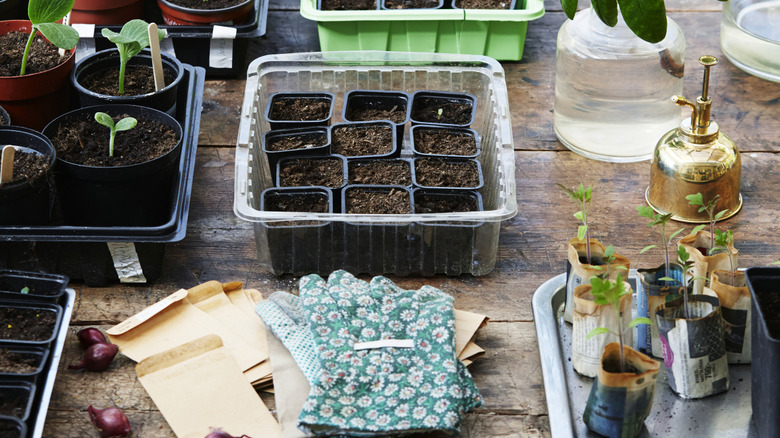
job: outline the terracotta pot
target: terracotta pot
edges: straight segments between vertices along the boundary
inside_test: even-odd
[[[84,23],[100,25],[122,25],[132,19],[139,19],[143,18],[143,8],[144,4],[143,0],[75,0],[74,6],[71,12],[70,23]]]
[[[253,9],[253,0],[247,0],[235,6],[219,9],[198,9],[182,7],[166,0],[158,0],[157,4],[161,10],[163,15],[163,19],[167,25],[200,25],[216,23],[231,22],[234,24],[239,24],[245,21]]]
[[[23,126],[38,130],[42,129],[49,121],[67,111],[69,106],[69,100],[68,77],[75,64],[74,51],[70,51],[67,60],[54,68],[41,72],[22,76],[0,77],[0,103],[10,115],[16,125]],[[31,29],[31,23],[25,20],[0,21],[0,35],[15,31],[23,31],[29,33]]]

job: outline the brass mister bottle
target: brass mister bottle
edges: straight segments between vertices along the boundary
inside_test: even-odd
[[[741,173],[741,158],[735,143],[725,134],[719,131],[718,124],[710,120],[710,114],[712,101],[708,94],[710,68],[719,62],[714,56],[700,56],[699,61],[704,67],[703,88],[702,95],[693,103],[681,96],[673,96],[672,101],[678,105],[692,107],[692,116],[683,120],[679,127],[668,132],[658,141],[652,157],[650,184],[646,192],[646,200],[655,211],[663,214],[674,213],[672,219],[683,222],[694,223],[709,223],[709,217],[706,212],[699,212],[698,207],[689,205],[686,196],[691,194],[702,193],[705,203],[720,194],[715,211],[728,210],[723,219],[733,216],[739,211],[742,205],[742,198],[740,193]]]

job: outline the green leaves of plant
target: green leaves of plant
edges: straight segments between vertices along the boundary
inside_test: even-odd
[[[667,31],[667,21],[664,0],[617,0],[620,7],[621,13],[628,27],[640,38],[651,43],[656,43],[661,41],[665,38]]]
[[[53,23],[63,18],[73,8],[75,0],[30,0],[28,4],[28,17],[33,24],[48,23]]]
[[[131,129],[137,125],[137,120],[132,117],[126,117],[120,120],[115,124],[112,118],[108,114],[101,112],[96,112],[94,117],[97,122],[109,128],[110,130],[109,156],[113,156],[114,143],[115,137],[117,132]]]
[[[71,27],[62,24],[54,23],[61,19],[73,8],[74,0],[30,0],[28,4],[28,17],[32,24],[32,29],[26,45],[22,60],[20,72],[20,77],[25,74],[27,61],[29,56],[31,46],[37,32],[39,32],[53,44],[62,49],[73,49],[78,43],[79,37],[77,31]]]
[[[611,330],[608,329],[604,327],[599,327],[592,329],[586,336],[586,340],[588,340],[595,336],[606,333],[611,333]]]
[[[102,125],[106,126],[107,127],[113,131],[115,127],[115,125],[113,119],[107,114],[103,112],[96,112],[95,115],[95,120]]]
[[[78,32],[71,27],[57,23],[41,23],[37,25],[37,29],[53,44],[60,48],[69,50],[74,48],[78,44],[79,38]]]
[[[562,8],[566,15],[570,19],[574,19],[575,13],[576,15],[578,2],[577,0],[561,0],[561,4]]]
[[[107,28],[101,30],[102,35],[118,46],[120,52],[124,51],[125,55],[129,58],[136,55],[141,52],[144,48],[148,47],[150,43],[147,29],[149,24],[140,19],[134,19],[127,22],[122,28],[119,33],[114,32]],[[158,36],[160,41],[164,38],[165,32],[158,29]]]
[[[617,4],[616,0],[591,0],[591,5],[599,18],[602,22],[611,27],[616,25],[618,20],[617,16],[618,12]]]

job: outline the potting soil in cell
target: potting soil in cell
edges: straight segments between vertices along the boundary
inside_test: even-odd
[[[357,156],[385,155],[391,153],[394,146],[393,142],[392,129],[386,125],[381,126],[363,125],[342,125],[332,130],[332,144],[331,148],[332,153],[343,155],[348,157]]]
[[[49,167],[48,161],[42,154],[34,152],[30,153],[17,150],[14,155],[13,170],[13,178],[9,184],[16,184],[29,179],[34,179],[38,176],[48,171]],[[4,184],[0,183],[1,188]],[[10,145],[5,146],[10,148]]]
[[[49,310],[11,307],[0,307],[0,340],[44,341],[50,338],[54,331],[54,327],[57,321],[55,312]]]
[[[27,355],[16,353],[6,348],[0,348],[0,374],[28,374],[37,370],[38,360],[35,356]]]
[[[184,7],[194,9],[223,9],[238,5],[246,2],[246,0],[170,0],[171,3]]]
[[[436,158],[425,158],[416,160],[415,171],[417,180],[420,185],[430,187],[475,187],[479,185],[479,177],[476,165],[472,161],[452,162]]]
[[[360,214],[406,214],[411,213],[409,193],[403,190],[392,189],[388,191],[382,191],[367,189],[354,188],[347,191],[346,195],[346,212]]]
[[[327,118],[330,110],[330,102],[321,98],[286,98],[273,101],[269,115],[270,120],[289,121],[306,121],[321,120]]]
[[[469,123],[471,120],[473,109],[471,102],[460,101],[437,97],[421,97],[416,99],[412,111],[411,118],[416,121],[428,123],[437,123],[457,125],[463,125]]]
[[[13,31],[0,36],[0,76],[18,76],[20,72],[23,55],[26,44],[29,37],[28,33],[17,31]],[[33,41],[27,63],[25,74],[37,73],[51,69],[66,61],[68,54],[60,56],[58,47],[39,37]]]
[[[411,171],[408,162],[402,161],[377,160],[377,161],[355,164],[350,164],[349,171],[349,184],[397,185],[408,186],[412,184]]]
[[[344,182],[343,167],[342,161],[338,159],[296,159],[284,161],[280,164],[279,177],[280,186],[284,187],[303,186],[323,186],[333,188],[342,186]]]
[[[414,131],[414,148],[419,152],[428,154],[451,155],[462,155],[466,156],[475,154],[477,151],[476,142],[474,136],[459,132],[451,132],[439,129],[422,129],[416,128]]]
[[[124,92],[121,96],[130,96],[141,95],[156,92],[155,82],[152,68],[144,66],[127,66],[126,69],[124,83]],[[80,85],[89,90],[103,95],[114,96],[120,96],[118,91],[119,77],[119,70],[117,64],[117,68],[102,70],[88,75],[79,80]],[[164,83],[167,85],[172,83],[176,77],[174,73],[168,69],[164,69]]]
[[[327,137],[325,133],[311,133],[309,134],[290,135],[275,137],[267,140],[266,145],[266,149],[273,152],[295,150],[310,149],[325,145],[327,142]]]
[[[321,10],[375,10],[377,6],[376,0],[321,0],[320,7]]]
[[[465,212],[477,211],[477,203],[474,198],[465,196],[447,196],[425,195],[419,195],[415,194],[415,211],[417,214],[430,213]]]

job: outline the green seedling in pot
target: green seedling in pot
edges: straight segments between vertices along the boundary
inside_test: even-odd
[[[627,269],[626,267],[621,265],[617,266],[613,269],[611,266],[615,259],[614,253],[614,249],[613,245],[609,245],[605,250],[603,260],[606,270],[600,265],[596,265],[592,266],[593,269],[598,270],[604,270],[603,274],[599,275],[600,278],[604,280],[609,279],[613,270],[619,270],[626,271]]]
[[[592,288],[591,293],[594,297],[594,303],[601,305],[610,305],[614,311],[618,325],[617,332],[611,330],[605,327],[597,327],[590,331],[586,337],[586,341],[595,336],[606,333],[612,333],[618,336],[620,357],[620,367],[621,373],[625,373],[625,360],[623,350],[622,314],[620,310],[620,301],[622,296],[631,294],[630,288],[626,288],[621,274],[617,274],[616,281],[607,280],[603,279],[597,276],[591,277],[590,282]],[[644,317],[638,317],[631,320],[627,329],[630,329],[639,324],[652,324],[651,319]]]
[[[711,256],[715,245],[715,223],[723,217],[727,213],[728,209],[725,209],[715,214],[715,207],[721,195],[717,195],[712,199],[705,203],[701,193],[693,194],[687,195],[686,198],[689,202],[689,205],[699,206],[698,212],[700,213],[706,211],[709,217],[709,228],[711,239],[709,252]],[[692,234],[694,234],[705,227],[707,225],[699,225],[692,230]]]
[[[711,251],[712,254],[723,252],[727,253],[731,276],[731,285],[734,286],[734,279],[737,267],[734,262],[733,258],[734,256],[728,247],[733,247],[733,233],[730,229],[724,232],[720,230],[715,230],[714,246]]]
[[[138,54],[145,48],[149,46],[148,28],[149,24],[142,20],[138,19],[134,19],[124,24],[119,33],[114,32],[104,27],[101,32],[103,36],[116,45],[119,53],[120,63],[118,92],[119,96],[124,94],[124,86],[125,72],[128,61],[134,56]],[[158,36],[160,41],[164,38],[165,32],[158,29]]]
[[[136,126],[137,120],[132,117],[126,117],[120,120],[115,124],[112,118],[108,114],[101,112],[97,112],[95,115],[95,120],[99,123],[109,128],[110,130],[109,152],[109,156],[113,157],[113,152],[116,133],[120,131],[126,131]]]
[[[68,14],[74,6],[74,0],[30,0],[28,4],[28,18],[32,24],[32,28],[24,50],[20,72],[20,76],[25,75],[27,62],[30,54],[31,47],[37,33],[39,32],[54,45],[62,49],[73,49],[78,44],[79,38],[78,32],[70,26],[56,23]]]
[[[665,277],[670,277],[670,263],[669,246],[674,238],[684,230],[684,227],[672,233],[667,239],[667,232],[666,228],[668,221],[672,218],[673,213],[664,214],[656,213],[650,206],[639,206],[635,208],[638,212],[639,216],[651,219],[651,222],[648,223],[648,227],[652,227],[660,234],[662,241],[662,245],[664,249],[665,263]],[[639,252],[641,254],[657,246],[658,245],[648,245]]]
[[[20,291],[21,294],[28,294],[29,292],[29,287],[23,287]]]
[[[555,184],[563,191],[576,203],[580,210],[573,215],[583,223],[578,228],[578,240],[585,240],[586,249],[587,263],[591,264],[590,232],[588,225],[588,217],[590,209],[592,190],[592,185],[585,188],[581,182],[578,187],[573,189],[565,187],[561,184]]]
[[[437,121],[440,121],[443,113],[443,108],[439,108],[436,112],[437,116]]]
[[[689,319],[690,313],[688,302],[688,292],[690,288],[690,283],[695,280],[700,280],[708,281],[707,277],[692,277],[688,278],[688,273],[692,270],[694,263],[686,249],[682,246],[678,246],[677,253],[678,258],[677,263],[683,268],[683,277],[684,317]],[[663,277],[659,280],[677,282],[675,279],[668,277]]]

